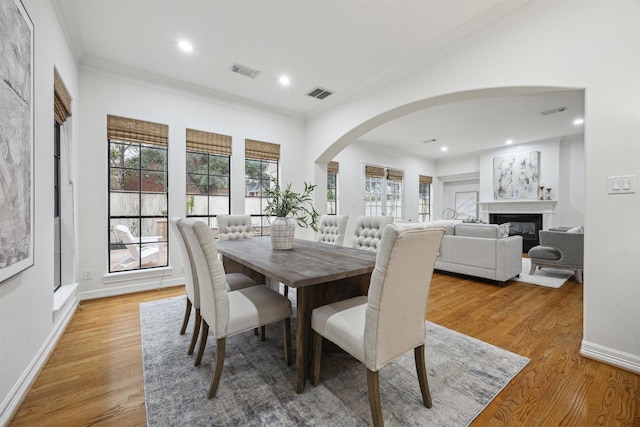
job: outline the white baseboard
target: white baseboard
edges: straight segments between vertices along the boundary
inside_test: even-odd
[[[590,358],[605,363],[628,370],[637,374],[640,374],[640,356],[623,352],[596,344],[587,342],[583,340],[581,345],[580,354],[585,357]]]
[[[153,290],[170,287],[182,285],[184,284],[184,278],[176,278],[178,279],[164,280],[161,282],[155,281],[122,286],[117,286],[95,290],[80,292],[79,299],[82,300],[86,300],[121,295],[138,292]]]
[[[60,302],[54,309],[53,317],[54,321],[53,329],[33,359],[29,364],[0,406],[0,426],[7,426],[21,404],[31,386],[46,363],[74,314],[79,302],[77,291],[77,284],[73,285],[64,285],[70,287],[64,302]]]

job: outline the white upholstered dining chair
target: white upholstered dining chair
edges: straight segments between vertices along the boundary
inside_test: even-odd
[[[217,245],[209,227],[203,221],[185,220],[181,222],[186,240],[191,249],[199,285],[202,323],[197,361],[201,360],[206,344],[210,327],[216,339],[216,353],[213,376],[208,396],[211,398],[215,397],[221,376],[225,358],[227,337],[274,322],[283,321],[285,362],[288,366],[292,363],[291,350],[291,319],[292,310],[290,300],[265,286],[254,286],[228,292],[225,287],[225,274],[223,265],[218,255]]]
[[[318,242],[336,245],[343,245],[344,241],[346,227],[348,222],[348,215],[329,215],[325,214],[320,217],[318,224],[318,233],[317,240]]]
[[[195,316],[194,327],[192,337],[188,351],[188,354],[192,354],[195,348],[201,323],[200,302],[200,294],[197,274],[190,248],[186,241],[182,223],[183,219],[176,217],[170,218],[170,226],[181,252],[185,274],[185,285],[186,303],[185,312],[181,329],[179,334],[184,335],[191,315],[192,308],[195,308]],[[231,273],[225,275],[226,283],[225,288],[229,291],[235,290],[257,285],[254,280],[243,274],[239,273]]]
[[[437,252],[445,230],[444,226],[433,223],[403,223],[390,225],[385,228],[378,248],[375,267],[371,277],[368,295],[345,300],[313,309],[311,321],[314,337],[313,342],[312,385],[319,384],[321,351],[323,337],[333,342],[365,365],[367,370],[367,381],[371,413],[375,426],[383,426],[383,421],[379,389],[378,371],[388,363],[413,348],[418,379],[424,406],[428,408],[432,406],[425,363],[424,352],[426,327],[425,322],[428,295]]]
[[[254,237],[254,234],[250,215],[217,215],[218,233],[218,238],[222,240],[230,240],[245,239]]]
[[[354,234],[352,238],[352,246],[357,249],[366,250],[375,252],[382,236],[382,232],[385,226],[393,222],[393,216],[358,216],[356,219]]]

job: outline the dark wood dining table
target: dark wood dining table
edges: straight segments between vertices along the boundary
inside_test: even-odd
[[[296,391],[302,394],[309,373],[311,349],[311,313],[314,308],[340,300],[367,294],[371,275],[375,265],[376,253],[342,246],[337,246],[294,238],[293,248],[288,250],[273,250],[270,237],[255,237],[250,239],[230,240],[217,240],[217,246],[221,255],[226,273],[241,272],[268,286],[277,289],[281,283],[296,290]]]

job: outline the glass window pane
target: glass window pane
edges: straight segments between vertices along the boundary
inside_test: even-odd
[[[143,145],[140,151],[141,155],[141,168],[148,170],[167,171],[166,164],[167,149],[163,148],[158,148],[154,146],[147,146]]]
[[[229,195],[229,176],[209,176],[209,195]]]
[[[262,170],[261,168],[263,163],[259,160],[245,159],[245,174],[246,178],[253,179],[259,179],[262,175]]]
[[[186,152],[186,173],[193,173],[206,174],[207,172],[208,157],[207,154],[194,152]]]
[[[111,192],[110,195],[110,216],[136,216],[140,215],[139,193],[133,193]]]
[[[187,194],[207,194],[208,190],[208,176],[201,174],[190,173],[187,174],[186,187]]]
[[[209,173],[213,175],[229,175],[230,169],[230,160],[229,156],[225,156],[211,155],[209,159]]]
[[[167,173],[163,172],[151,171],[143,171],[141,181],[141,191],[146,192],[150,192],[167,193]]]
[[[203,195],[197,195],[195,196],[190,196],[193,200],[193,204],[190,212],[189,210],[189,206],[188,204],[187,213],[188,215],[199,216],[208,216],[208,200],[207,196]],[[187,201],[189,202],[191,199],[188,198]]]
[[[142,205],[141,210],[141,216],[166,216],[167,206],[167,194],[162,194],[144,193],[140,195]]]
[[[209,201],[210,215],[216,215],[229,214],[229,198],[226,196],[210,196]]]

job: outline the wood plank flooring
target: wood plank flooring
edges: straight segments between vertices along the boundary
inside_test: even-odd
[[[506,387],[473,422],[473,426],[640,426],[640,375],[581,357],[578,352],[582,338],[582,285],[572,279],[559,289],[551,289],[511,281],[504,289],[489,283],[458,276],[435,273],[430,294],[427,318],[436,323],[533,359]],[[146,426],[144,399],[138,303],[184,294],[183,287],[167,289],[83,302],[43,370],[38,377],[9,426]]]

